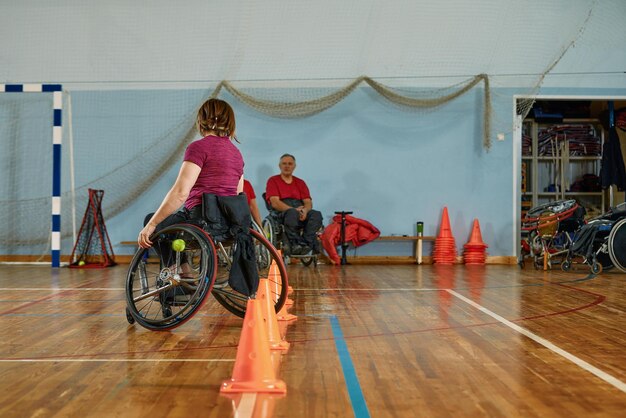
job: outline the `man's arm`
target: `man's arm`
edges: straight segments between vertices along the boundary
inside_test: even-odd
[[[281,212],[287,211],[287,210],[292,208],[292,207],[286,204],[277,196],[270,196],[269,198],[270,204],[273,209],[278,211]]]

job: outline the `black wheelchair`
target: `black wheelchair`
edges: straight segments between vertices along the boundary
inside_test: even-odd
[[[576,232],[573,244],[570,248],[566,258],[561,265],[562,271],[568,271],[572,268],[573,258],[582,258],[582,263],[590,265],[592,273],[597,274],[614,267],[626,273],[626,203],[622,203],[597,217],[591,219]]]
[[[229,284],[229,274],[235,244],[234,240],[215,241],[211,235],[200,226],[191,222],[168,226],[151,237],[154,246],[148,249],[139,248],[131,261],[126,278],[126,295],[127,301],[126,316],[130,325],[136,322],[144,327],[153,330],[168,330],[180,326],[192,317],[203,305],[208,294],[212,293],[216,300],[229,311],[240,317],[245,316],[248,297],[232,289]],[[287,298],[288,283],[286,268],[277,250],[259,231],[250,229],[259,278],[268,278],[276,312],[280,311]]]
[[[284,226],[280,219],[280,213],[274,210],[268,202],[267,202],[265,193],[263,193],[262,198],[269,213],[267,217],[263,219],[261,227],[265,236],[272,244],[276,248],[280,249],[283,254],[284,263],[289,264],[291,258],[298,259],[305,267],[310,265],[317,266],[319,253],[301,255],[289,253],[284,243],[286,239],[284,231]],[[323,228],[323,226],[317,233],[318,241]],[[318,243],[320,249],[322,243]]]

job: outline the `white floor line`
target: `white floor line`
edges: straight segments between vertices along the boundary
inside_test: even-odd
[[[244,393],[241,397],[239,404],[235,409],[234,414],[234,418],[248,418],[253,416],[257,395],[256,393]]]
[[[174,359],[118,359],[120,358],[112,359],[78,359],[64,358],[60,359],[51,358],[47,359],[0,359],[0,363],[22,362],[27,363],[32,363],[55,362],[53,363],[62,362],[234,362],[236,359],[203,359],[199,358],[183,359],[178,358]]]
[[[445,289],[451,294],[512,329],[522,334],[575,364],[581,368],[591,373],[625,393],[626,391],[626,383],[603,371],[570,353],[560,348],[549,341],[514,323],[504,318],[458,293],[453,290]]]

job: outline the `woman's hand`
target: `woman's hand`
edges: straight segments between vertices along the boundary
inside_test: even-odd
[[[143,248],[149,248],[152,246],[152,242],[149,238],[155,230],[155,226],[148,223],[141,231],[139,234],[138,239],[138,245]]]

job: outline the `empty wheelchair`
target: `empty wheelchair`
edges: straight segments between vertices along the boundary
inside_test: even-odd
[[[522,252],[518,263],[523,268],[525,256],[532,256],[535,269],[551,268],[553,258],[558,257],[562,258],[566,257],[572,242],[572,236],[584,223],[585,209],[574,200],[560,200],[543,204],[530,209],[522,220]]]
[[[151,237],[153,245],[150,249],[139,248],[131,261],[126,278],[126,294],[127,302],[126,315],[129,323],[137,322],[144,327],[153,330],[168,330],[179,326],[191,318],[203,305],[209,292],[229,311],[240,317],[245,315],[248,297],[232,289],[229,284],[229,275],[235,243],[234,239],[216,242],[209,233],[196,224],[184,223],[166,227]],[[283,261],[277,251],[265,237],[254,229],[250,229],[259,278],[267,278],[270,282],[271,294],[276,312],[281,309],[287,297],[287,274]]]
[[[310,265],[317,266],[319,253],[303,254],[292,254],[290,253],[287,245],[285,245],[286,237],[284,231],[284,226],[280,219],[280,214],[272,208],[265,198],[267,196],[263,192],[263,200],[269,213],[267,217],[263,219],[261,227],[265,236],[272,244],[275,247],[282,251],[285,264],[289,264],[290,258],[298,259],[305,267]],[[317,233],[318,242],[323,228],[321,228]],[[321,248],[321,242],[319,242],[319,248]]]
[[[566,259],[560,266],[565,271],[569,271],[576,259],[581,259],[582,263],[590,265],[592,273],[597,274],[614,267],[626,273],[626,203],[623,203],[590,220],[576,232],[573,243]]]

